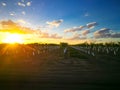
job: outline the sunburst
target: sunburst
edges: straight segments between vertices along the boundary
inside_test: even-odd
[[[6,36],[2,41],[3,43],[7,43],[12,44],[17,43],[21,44],[25,42],[24,41],[22,37],[22,35],[18,34],[10,34]]]

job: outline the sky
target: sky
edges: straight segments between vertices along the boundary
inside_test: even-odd
[[[3,43],[3,41],[9,34],[13,34],[13,33],[22,35],[23,39],[24,39],[25,43],[54,43],[67,42],[71,44],[76,44],[86,42],[116,42],[120,41],[120,0],[0,0],[0,43]]]

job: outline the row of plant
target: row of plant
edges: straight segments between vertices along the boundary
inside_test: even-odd
[[[85,53],[93,56],[100,55],[106,55],[116,57],[120,57],[120,43],[107,43],[103,44],[103,43],[98,44],[90,43],[92,44],[84,43],[82,44],[76,45],[72,46],[72,47],[81,51]]]

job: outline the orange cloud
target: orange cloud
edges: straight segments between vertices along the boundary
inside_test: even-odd
[[[90,33],[90,30],[84,30],[82,33],[82,35],[86,36],[86,35]]]
[[[73,33],[75,34],[71,37],[67,38],[67,40],[83,40],[88,39],[80,34],[76,33]]]
[[[57,34],[56,33],[52,34],[51,34],[47,32],[43,32],[42,30],[36,29],[38,30],[34,29],[36,30],[27,27],[23,27],[18,24],[20,23],[16,23],[11,20],[7,20],[9,21],[1,21],[0,24],[0,32],[5,32],[14,33],[25,34],[23,35],[28,34],[25,36],[29,35],[32,36],[30,37],[35,36],[35,38],[47,38],[60,39],[63,37],[61,36],[60,36]],[[24,22],[22,19],[20,22]]]
[[[33,33],[35,31],[33,30],[32,29],[20,26],[19,24],[12,21],[13,20],[9,20],[7,21],[1,21],[0,24],[0,32],[4,32],[17,33],[26,34]]]

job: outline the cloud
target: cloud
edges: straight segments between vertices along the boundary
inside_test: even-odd
[[[92,29],[97,25],[99,24],[96,22],[92,22],[87,24],[86,23],[87,28]]]
[[[50,38],[61,39],[63,37],[61,36],[56,33],[55,34],[51,34]]]
[[[31,3],[33,2],[28,1],[30,2],[26,2],[23,0],[22,1],[17,3],[19,7],[20,5],[22,7],[31,6]]]
[[[5,6],[8,5],[4,2],[0,3],[3,5],[1,6]]]
[[[20,6],[25,7],[26,5],[24,3],[18,2],[18,6]]]
[[[111,36],[113,38],[120,38],[120,33],[112,33]]]
[[[46,23],[51,27],[59,27],[60,25],[63,21],[62,19],[58,20],[55,20],[51,22],[47,21]]]
[[[40,38],[49,38],[49,36],[50,38],[49,33],[45,32],[40,32],[39,35]]]
[[[107,28],[103,28],[95,32],[95,34],[100,34],[109,33],[110,31],[111,30]]]
[[[87,28],[92,29],[97,25],[99,24],[96,22],[92,22],[90,23],[89,23],[83,26],[75,27],[64,30],[65,33],[72,32],[80,31],[84,29],[85,28],[89,29]],[[84,34],[88,33],[88,31],[83,31],[83,35]]]
[[[113,32],[112,34],[111,31],[111,30],[107,28],[103,28],[95,32],[94,33],[94,37],[97,38],[108,38],[112,37]]]
[[[58,33],[51,34],[47,32],[43,32],[41,30],[38,34],[40,38],[50,38],[57,39],[61,39],[63,37],[57,34]]]
[[[12,20],[7,20],[9,21],[1,21],[0,23],[4,28],[7,27],[12,26],[16,26],[16,22],[15,24]]]
[[[26,4],[27,6],[31,6],[31,2],[27,2]]]
[[[33,30],[29,28],[23,27],[19,25],[20,21],[22,23],[26,23],[22,20],[19,20],[19,24],[17,21],[17,23],[12,21],[13,20],[9,20],[7,21],[0,21],[0,32],[6,32],[13,33],[17,33],[26,34],[35,33],[34,30]]]
[[[9,15],[11,16],[15,16],[16,15],[15,12],[10,12]]]
[[[4,21],[0,21],[0,32],[4,32],[2,33],[6,32],[13,33],[17,33],[27,35],[28,34],[34,36],[35,34],[35,37],[44,38],[59,39],[60,39],[63,37],[57,34],[58,33],[51,34],[48,32],[43,32],[42,30],[38,29],[33,29],[26,27],[20,25],[19,23],[27,24],[26,23],[28,22],[25,22],[25,21],[21,19],[22,20],[18,20],[17,23],[12,21],[13,20]]]
[[[87,38],[83,36],[80,34],[76,33],[71,37],[66,39],[69,40],[82,40]]]
[[[90,33],[90,30],[84,30],[82,33],[82,35],[86,36],[86,35]]]
[[[82,30],[85,26],[78,26],[80,27],[75,27],[68,29],[64,30],[65,33],[72,32],[74,32]]]
[[[16,21],[21,24],[25,24],[28,23],[24,20],[20,19]]]
[[[27,13],[24,11],[20,12],[24,15]]]

